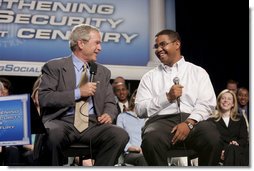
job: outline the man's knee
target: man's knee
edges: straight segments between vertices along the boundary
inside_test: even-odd
[[[155,131],[148,131],[150,132],[145,132],[142,136],[142,147],[144,147],[149,146],[149,147],[153,146],[154,147],[158,146],[158,142],[162,142],[163,137],[162,136],[159,132]]]
[[[111,137],[110,135],[110,139],[114,141],[115,143],[120,144],[127,144],[129,140],[129,136],[127,132],[123,129],[119,127],[114,126],[111,130],[110,133]]]
[[[56,146],[60,145],[63,140],[64,136],[64,131],[60,131],[55,129],[50,129],[47,134],[47,138],[46,138],[49,145],[50,143],[50,146]]]
[[[199,130],[203,132],[202,135],[203,135],[202,139],[207,143],[207,145],[215,146],[219,146],[217,145],[219,144],[221,140],[219,131],[217,129],[215,124],[211,122],[207,121],[203,121],[205,122],[200,122],[199,125]]]

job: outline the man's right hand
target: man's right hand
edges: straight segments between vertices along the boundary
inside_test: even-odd
[[[169,101],[169,102],[173,103],[172,102],[182,95],[182,90],[183,86],[179,85],[173,85],[170,89],[170,90],[167,94],[166,92],[167,98]]]
[[[93,82],[89,82],[85,84],[80,87],[80,93],[81,97],[86,97],[93,96],[95,94],[97,86],[96,87],[97,83]]]

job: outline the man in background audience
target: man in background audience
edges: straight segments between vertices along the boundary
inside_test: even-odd
[[[125,84],[126,83],[124,78],[121,76],[119,76],[115,78],[112,84],[113,89],[118,83],[124,83]]]
[[[243,115],[243,116],[245,119],[247,125],[247,129],[249,129],[249,109],[248,105],[249,99],[249,94],[248,89],[244,87],[240,87],[238,90],[237,94],[238,108],[238,113],[239,115]]]
[[[114,92],[117,98],[117,103],[118,113],[121,113],[126,111],[129,106],[128,100],[129,90],[127,88],[126,84],[121,82],[120,82],[116,84],[113,89],[114,89]]]
[[[226,89],[233,91],[236,95],[238,87],[238,82],[234,80],[231,79],[227,81]]]
[[[128,103],[129,97],[128,99],[129,92],[124,78],[120,76],[119,76],[115,78],[112,84],[114,95],[115,93],[115,98],[117,106],[118,114],[123,113],[121,112],[126,112],[129,106],[129,101]],[[115,124],[116,122],[116,118],[113,122]]]

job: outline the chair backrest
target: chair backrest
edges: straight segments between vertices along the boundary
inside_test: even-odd
[[[31,126],[31,133],[34,134],[42,134],[47,132],[45,128],[43,123],[42,122],[41,116],[39,114],[31,98],[30,101],[31,103],[30,106],[31,120],[30,118]]]
[[[91,149],[89,145],[83,144],[77,142],[70,145],[68,148],[63,151],[63,155],[66,157],[79,157],[79,165],[82,165],[82,160],[86,158],[92,158],[92,153]],[[31,109],[32,113],[31,120],[32,133],[36,134],[47,134],[48,130],[45,128],[41,118],[38,113],[34,105],[30,105],[32,106]],[[45,135],[44,135],[44,139],[46,138]],[[46,140],[42,140],[40,141],[44,141]]]

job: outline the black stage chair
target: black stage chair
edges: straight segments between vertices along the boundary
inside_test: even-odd
[[[85,145],[80,143],[72,143],[67,149],[63,151],[64,156],[67,157],[79,157],[79,165],[82,166],[82,160],[91,157],[91,150],[89,145]],[[34,105],[34,103],[31,103],[31,109],[30,107],[31,113],[31,132],[34,134],[43,134],[47,133],[47,130],[45,128],[41,118],[37,111],[37,110]]]

